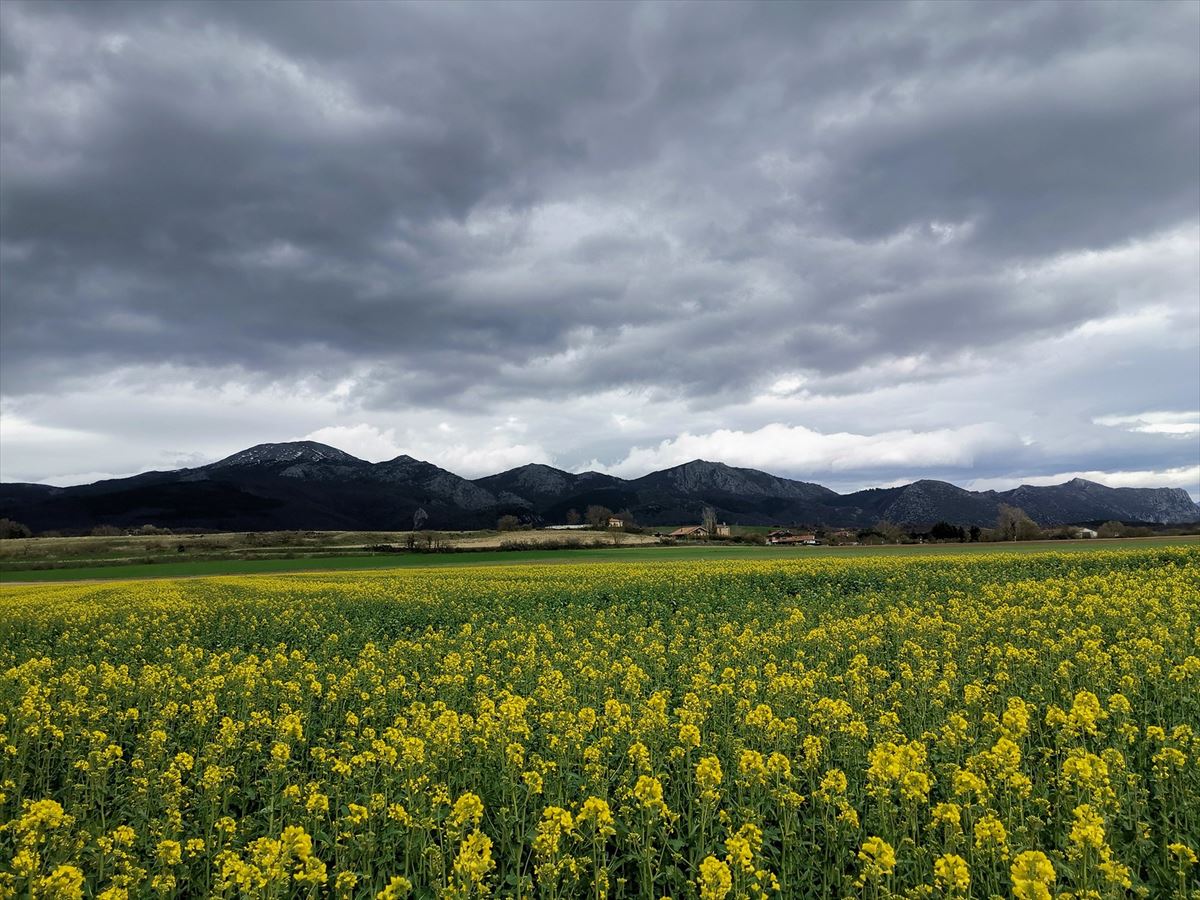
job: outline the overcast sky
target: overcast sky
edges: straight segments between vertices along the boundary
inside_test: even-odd
[[[210,461],[258,442],[313,438],[374,461],[408,453],[473,478],[531,461],[635,476],[699,456],[848,489],[932,477],[980,488],[1061,481],[1078,474],[1114,485],[1183,486],[1200,499],[1200,3],[411,4],[4,2],[0,8],[0,478],[61,484]]]

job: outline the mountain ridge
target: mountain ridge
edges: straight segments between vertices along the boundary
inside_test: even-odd
[[[714,461],[694,460],[631,479],[595,472],[573,473],[537,462],[473,480],[405,454],[375,464],[316,441],[259,444],[202,466],[160,471],[66,487],[18,483],[0,483],[0,516],[23,522],[35,530],[82,530],[105,524],[252,530],[308,529],[403,530],[416,524],[445,529],[492,527],[499,516],[511,514],[535,524],[557,524],[595,504],[632,512],[639,523],[652,526],[698,521],[705,507],[712,507],[720,519],[735,524],[867,527],[881,520],[920,525],[943,521],[958,525],[993,525],[1002,503],[1021,507],[1034,521],[1047,526],[1108,519],[1175,524],[1200,520],[1200,507],[1180,488],[1112,488],[1080,478],[1049,486],[1022,485],[1007,491],[971,491],[947,482],[923,478],[905,485],[840,494],[822,485]]]

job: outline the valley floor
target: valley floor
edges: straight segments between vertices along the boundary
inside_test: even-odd
[[[361,533],[306,533],[325,537],[324,542],[311,537],[304,543],[245,547],[236,541],[246,535],[188,535],[153,539],[187,544],[186,554],[164,552],[152,557],[136,554],[129,537],[44,538],[0,543],[0,584],[142,579],[235,575],[453,567],[487,565],[522,565],[532,563],[642,562],[680,560],[765,560],[834,557],[846,558],[935,556],[993,552],[1024,553],[1048,551],[1080,552],[1176,546],[1200,546],[1200,536],[1025,542],[828,547],[790,546],[780,547],[730,543],[661,544],[648,536],[622,535],[622,543],[584,549],[554,549],[499,550],[501,540],[528,540],[532,535],[545,539],[560,532],[516,532],[511,537],[487,531],[455,534],[454,551],[426,553],[372,553],[370,539],[378,543],[397,541],[398,535]]]

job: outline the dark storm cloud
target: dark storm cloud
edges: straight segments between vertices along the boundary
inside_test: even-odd
[[[369,409],[485,410],[507,402],[628,389],[710,410],[750,398],[779,374],[801,373],[826,396],[864,392],[864,378],[936,381],[1148,302],[1178,307],[1195,278],[1151,280],[1132,266],[1088,262],[1154,243],[1200,219],[1199,6],[1193,3],[416,4],[7,2],[0,7],[0,271],[3,277],[0,367],[5,397],[21,398],[116,371],[172,364],[195,374],[234,371],[248,384],[353,378],[352,396]],[[1193,386],[1180,389],[1179,409],[1199,403]]]
[[[1098,247],[1186,219],[1196,209],[1194,58],[1186,35],[1195,7],[1027,6],[875,6],[868,17],[829,6],[357,6],[237,4],[151,6],[147,4],[7,5],[4,42],[15,49],[6,82],[4,238],[19,250],[5,261],[5,379],[19,391],[67,356],[73,367],[171,359],[194,365],[233,363],[284,376],[304,359],[297,346],[376,361],[384,392],[405,385],[404,372],[445,369],[441,402],[498,364],[564,351],[581,325],[594,330],[587,360],[562,387],[641,380],[649,375],[613,336],[645,322],[678,320],[655,366],[678,374],[697,345],[723,357],[725,379],[739,380],[738,341],[753,338],[776,309],[737,286],[750,274],[774,268],[792,310],[808,314],[816,303],[862,304],[862,285],[841,285],[835,272],[805,286],[805,242],[790,250],[762,231],[796,222],[857,239],[874,239],[932,221],[979,223],[961,253],[981,272],[956,301],[995,309],[987,266],[1015,249]],[[518,227],[491,248],[467,229],[453,235],[442,226],[494,208],[519,217],[540,203],[583,195],[621,207],[633,199],[624,183],[654,185],[654,230],[683,241],[678,278],[641,285],[602,272],[613,265],[637,276],[656,265],[616,230],[590,236],[572,251],[582,260],[550,281],[534,265],[493,299],[478,297],[455,277],[464,270],[503,265],[530,243]],[[936,294],[911,282],[892,286],[884,313],[913,325],[881,329],[905,345],[1010,337],[1028,324],[1001,311],[976,334],[947,333]],[[816,349],[803,329],[774,343],[801,365],[831,372],[890,350],[842,311],[845,339]],[[820,176],[781,193],[757,168],[768,155],[812,160]],[[1052,326],[1094,313],[1087,305],[1039,313]],[[676,316],[681,299],[700,305],[695,315]],[[748,271],[714,271],[729,258]]]

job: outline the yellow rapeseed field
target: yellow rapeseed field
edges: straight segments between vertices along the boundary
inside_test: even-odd
[[[384,573],[3,588],[0,599],[0,896],[29,897],[649,898],[1000,897],[1006,898],[1200,897],[1200,550],[1171,548],[1101,553],[432,569]]]

